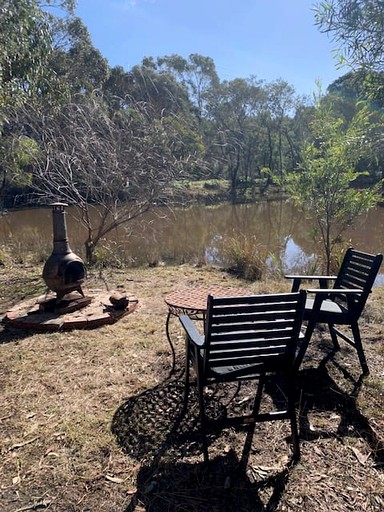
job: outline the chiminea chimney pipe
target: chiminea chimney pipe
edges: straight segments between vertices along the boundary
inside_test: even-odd
[[[66,215],[64,208],[69,205],[65,203],[56,202],[52,204],[53,237],[53,254],[67,254],[72,252],[69,246],[68,238],[67,234]]]

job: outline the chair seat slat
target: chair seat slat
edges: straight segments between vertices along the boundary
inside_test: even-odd
[[[283,307],[279,308],[269,307],[266,311],[266,308],[260,308],[258,305],[257,308],[242,306],[238,308],[234,306],[223,308],[216,308],[214,314],[212,317],[212,321],[216,321],[214,319],[226,318],[234,316],[235,317],[249,316],[252,315],[256,319],[259,317],[256,315],[260,315],[260,318],[267,317],[269,319],[275,315],[280,318],[287,315],[291,317],[295,315],[295,311],[290,304],[289,307]]]
[[[245,350],[239,350],[215,351],[211,351],[210,357],[210,361],[215,361],[215,365],[217,361],[231,361],[235,360],[240,361],[243,359],[249,359],[261,357],[265,360],[269,357],[276,357],[276,354],[282,355],[287,353],[287,346],[272,346],[270,347],[264,347],[257,350],[253,349]]]

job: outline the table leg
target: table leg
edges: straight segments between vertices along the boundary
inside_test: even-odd
[[[169,329],[169,324],[171,316],[174,316],[171,311],[168,311],[168,313],[166,321],[166,335],[171,349],[172,355],[172,365],[171,374],[175,369],[175,351],[174,346],[171,339]]]

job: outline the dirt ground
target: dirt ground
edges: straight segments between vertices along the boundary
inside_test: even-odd
[[[128,292],[139,300],[138,310],[113,324],[92,329],[40,333],[0,326],[0,511],[7,512],[45,510],[53,512],[232,511],[384,511],[384,290],[376,287],[369,301],[361,326],[370,374],[362,379],[356,354],[341,341],[341,352],[332,353],[328,331],[318,330],[299,372],[296,388],[302,459],[290,468],[290,432],[288,421],[257,424],[254,430],[227,428],[211,432],[209,438],[210,464],[204,468],[198,426],[198,410],[195,393],[191,392],[189,412],[181,416],[183,385],[183,336],[176,318],[171,319],[171,335],[176,351],[175,371],[171,373],[172,359],[165,332],[167,309],[163,296],[176,289],[205,284],[246,287],[252,294],[286,290],[290,286],[285,281],[243,283],[219,269],[187,266],[116,270],[88,276],[87,287]],[[15,265],[0,267],[0,314],[21,299],[44,292],[40,268]],[[238,394],[232,386],[214,388],[208,396],[207,406],[210,416],[215,417],[246,409],[254,393],[253,386],[243,386]],[[268,390],[263,406],[271,405],[276,390]]]

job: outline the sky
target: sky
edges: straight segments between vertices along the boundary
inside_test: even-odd
[[[88,29],[94,45],[108,61],[110,66],[120,65],[127,71],[141,62],[143,58],[177,54],[187,58],[190,54],[195,53],[212,58],[215,63],[217,72],[221,80],[229,80],[254,76],[267,82],[283,79],[293,86],[298,94],[311,96],[317,89],[316,81],[320,82],[324,92],[329,84],[349,70],[338,69],[333,50],[334,45],[326,34],[322,34],[314,24],[313,0],[77,0],[76,12]]]

